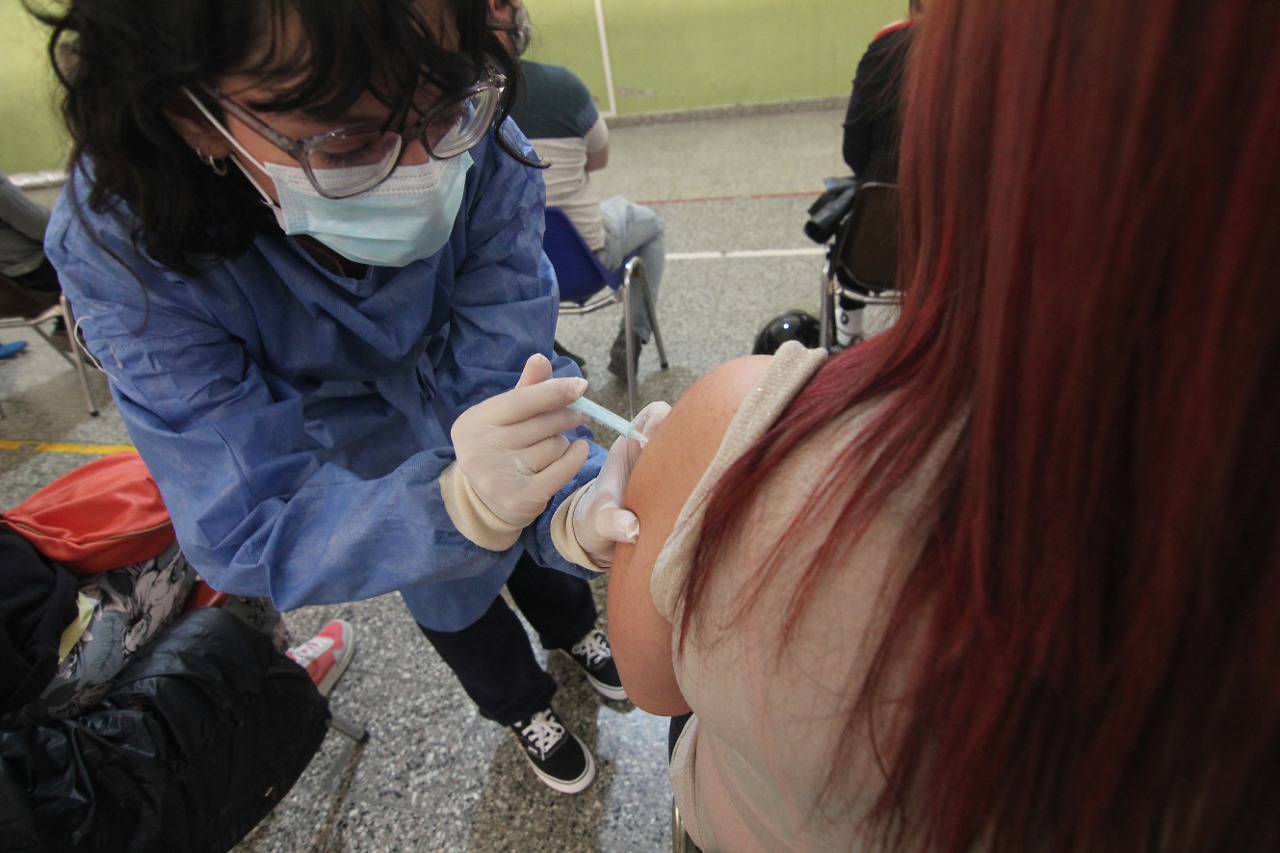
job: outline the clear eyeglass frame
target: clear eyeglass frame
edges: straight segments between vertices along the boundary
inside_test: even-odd
[[[199,88],[255,132],[298,162],[315,190],[325,198],[342,199],[366,192],[384,182],[394,170],[405,146],[411,141],[420,141],[432,159],[443,160],[455,157],[475,146],[488,131],[496,115],[506,83],[506,77],[492,65],[487,65],[481,78],[459,97],[437,104],[412,126],[399,129],[374,127],[337,128],[297,141],[277,131],[248,109],[212,85],[201,84]],[[321,165],[325,157],[341,165]]]

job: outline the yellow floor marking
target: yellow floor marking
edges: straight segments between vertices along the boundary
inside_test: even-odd
[[[103,445],[4,440],[0,440],[0,450],[26,451],[81,454],[90,455],[105,455],[119,452],[137,450],[132,445]]]

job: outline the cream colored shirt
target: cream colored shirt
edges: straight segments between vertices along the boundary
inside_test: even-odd
[[[608,132],[604,120],[600,117],[586,137],[556,138],[540,138],[531,140],[539,156],[551,164],[543,173],[546,188],[547,206],[562,208],[592,251],[598,251],[604,246],[605,236],[599,199],[595,192],[585,167],[588,157],[601,149],[608,142]]]
[[[682,691],[695,714],[677,745],[670,769],[675,798],[690,834],[703,851],[832,851],[864,849],[867,839],[860,825],[884,785],[866,730],[858,733],[852,761],[838,769],[839,786],[830,802],[821,799],[837,743],[882,634],[883,602],[892,600],[901,568],[914,564],[925,538],[916,513],[927,479],[921,472],[888,502],[857,546],[848,549],[844,570],[827,572],[812,594],[791,642],[783,646],[779,637],[797,577],[823,539],[823,524],[804,542],[788,546],[782,570],[768,582],[755,608],[742,614],[738,596],[755,582],[769,547],[791,525],[829,469],[833,447],[847,443],[850,431],[861,429],[875,409],[852,413],[819,430],[781,465],[755,497],[744,529],[752,533],[737,538],[716,573],[675,671]],[[652,572],[651,593],[660,613],[675,625],[681,618],[680,596],[702,528],[704,499],[729,465],[769,427],[819,367],[825,354],[788,342],[778,353],[742,406],[711,465],[684,508]]]

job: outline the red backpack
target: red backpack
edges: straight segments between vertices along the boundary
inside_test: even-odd
[[[0,513],[0,518],[34,546],[38,553],[80,575],[116,569],[156,557],[176,541],[172,523],[154,480],[137,452],[127,451],[97,459],[54,480],[8,511]]]

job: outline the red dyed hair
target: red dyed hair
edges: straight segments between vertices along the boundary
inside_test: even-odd
[[[834,467],[788,536],[805,537],[840,512],[831,546],[808,569],[808,584],[826,572],[853,570],[839,559],[878,505],[957,416],[965,423],[924,517],[934,533],[907,578],[849,731],[865,719],[893,651],[924,633],[924,649],[913,668],[910,718],[886,754],[889,784],[878,811],[889,845],[909,837],[935,850],[1263,850],[1280,846],[1280,359],[1280,4],[1193,0],[931,0],[916,37],[908,75],[901,166],[905,303],[899,324],[871,342],[830,359],[770,432],[735,466],[714,493],[695,571],[690,572],[681,637],[687,634],[710,573],[749,505],[751,491],[796,443],[838,414],[877,399],[884,403],[872,428],[831,452]],[[802,617],[807,586],[799,591],[791,619]]]

